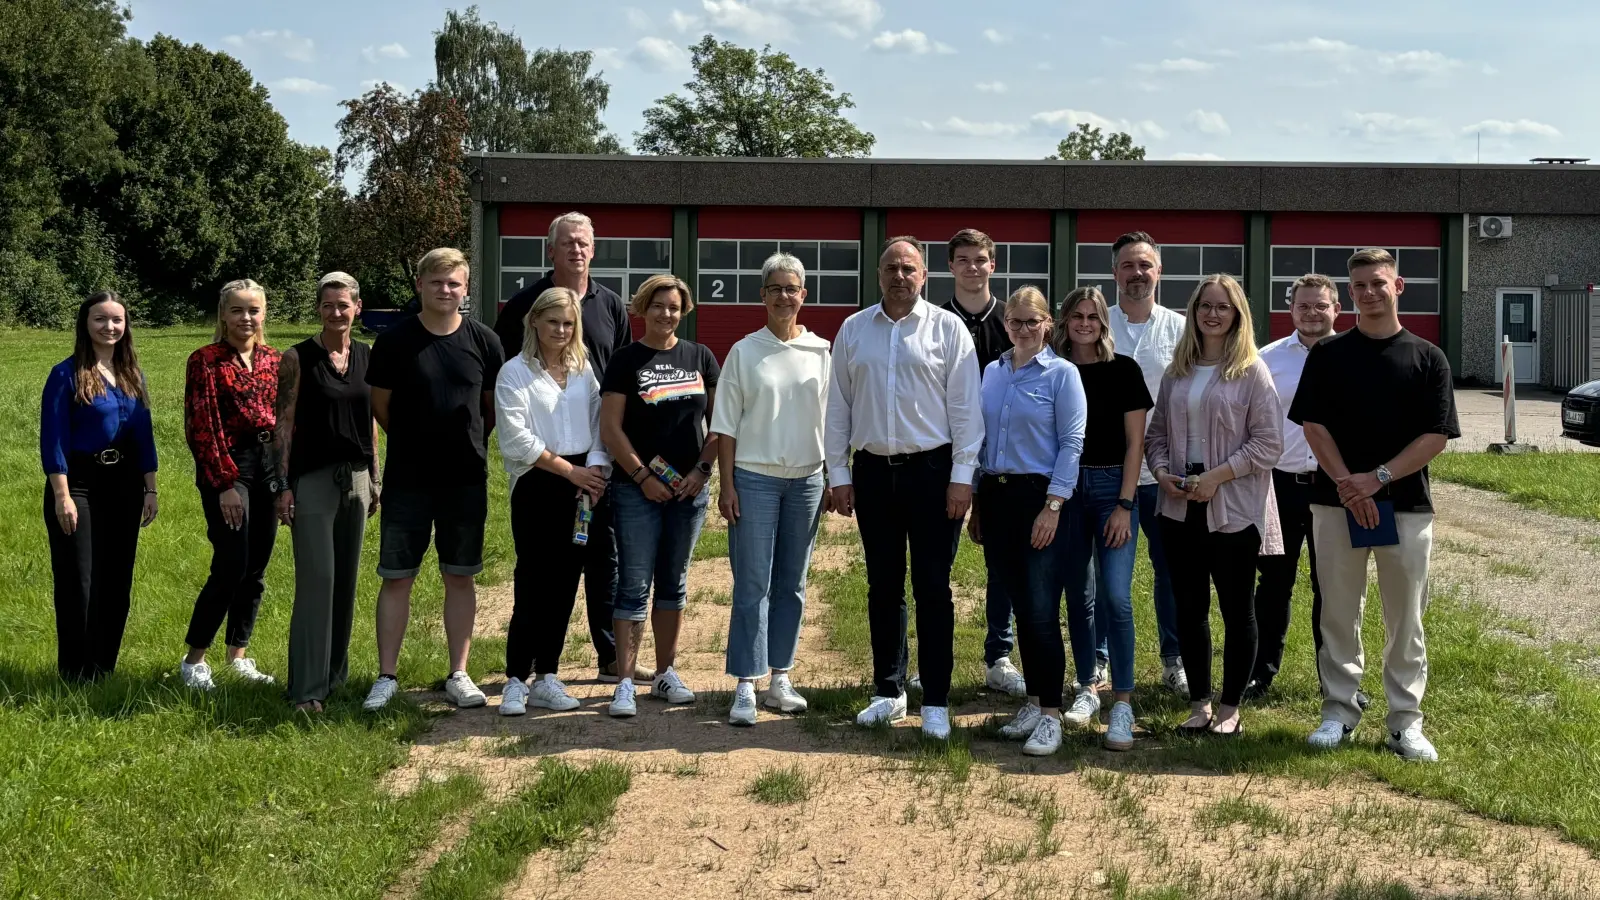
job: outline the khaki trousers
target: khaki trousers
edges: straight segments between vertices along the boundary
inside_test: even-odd
[[[1317,658],[1323,692],[1322,719],[1338,721],[1354,729],[1362,715],[1356,699],[1365,664],[1361,632],[1367,589],[1367,560],[1375,558],[1386,640],[1383,652],[1383,682],[1388,705],[1386,727],[1392,734],[1422,723],[1420,705],[1426,687],[1428,668],[1423,624],[1432,540],[1432,513],[1395,513],[1399,543],[1388,547],[1352,548],[1345,508],[1312,504],[1316,573],[1324,600],[1320,625],[1322,643]]]

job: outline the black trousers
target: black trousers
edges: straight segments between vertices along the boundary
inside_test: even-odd
[[[101,678],[114,670],[130,608],[131,587],[143,504],[143,478],[132,455],[125,453],[121,463],[105,467],[85,457],[69,460],[68,489],[79,519],[72,535],[63,534],[55,516],[54,492],[47,483],[44,496],[44,517],[49,539],[58,645],[58,670],[63,678],[73,680]]]
[[[577,505],[576,486],[558,475],[536,468],[519,477],[511,495],[511,526],[517,557],[514,578],[514,606],[508,629],[506,652],[506,675],[528,681],[531,675],[557,673],[576,596],[580,576],[594,559],[606,551],[594,541],[598,516],[589,524],[590,543],[582,547],[571,543]],[[572,456],[566,461],[579,466],[585,464],[583,456]],[[604,615],[610,615],[609,604]]]
[[[1028,693],[1038,697],[1043,708],[1059,708],[1062,704],[1066,662],[1060,617],[1061,582],[1057,565],[1058,552],[1054,544],[1038,550],[1032,546],[1033,524],[1046,503],[1049,481],[1048,476],[986,476],[982,481],[980,515],[984,555],[991,582],[1004,592],[1016,617],[1017,636]],[[1056,539],[1066,541],[1065,528],[1060,527]]]
[[[1211,588],[1214,584],[1224,624],[1223,675],[1220,703],[1231,706],[1239,705],[1255,660],[1258,638],[1253,596],[1256,562],[1262,538],[1254,525],[1235,533],[1211,532],[1206,524],[1207,503],[1189,502],[1183,523],[1164,516],[1160,520],[1176,604],[1181,653],[1193,703],[1208,701],[1211,696],[1212,643],[1209,619]]]
[[[875,695],[893,697],[903,694],[908,662],[906,579],[908,546],[918,639],[918,662],[925,706],[947,706],[953,667],[954,610],[949,578],[963,522],[947,518],[946,501],[952,467],[951,448],[945,445],[926,452],[898,457],[885,457],[857,451],[852,464],[855,504],[868,578],[868,612]]]
[[[586,603],[586,612],[591,640],[597,656],[597,667],[603,669],[616,661],[615,639],[612,628],[618,571],[618,553],[609,492],[593,510],[594,515],[589,527],[589,541],[584,557],[583,577]]]
[[[1320,622],[1322,599],[1317,575],[1315,546],[1311,539],[1310,474],[1300,476],[1274,469],[1272,477],[1284,543],[1284,555],[1258,556],[1257,565],[1260,576],[1255,595],[1254,607],[1260,638],[1252,679],[1269,686],[1280,670],[1290,622],[1292,595],[1297,578],[1302,542],[1310,555],[1310,581],[1313,595],[1312,624],[1315,648],[1321,650]]]
[[[192,648],[208,648],[226,619],[225,644],[230,647],[248,647],[264,589],[264,574],[271,557],[278,530],[274,496],[267,488],[268,473],[260,444],[245,448],[235,448],[231,454],[240,474],[233,488],[244,502],[244,523],[236,530],[221,518],[220,493],[203,484],[199,486],[209,539],[213,549],[210,574],[195,603],[185,641]]]

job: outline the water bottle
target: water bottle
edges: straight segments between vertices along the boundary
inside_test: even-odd
[[[589,537],[589,525],[593,518],[593,505],[590,495],[586,492],[580,491],[575,515],[572,540],[573,544],[582,546],[586,545]]]
[[[670,488],[676,490],[684,478],[662,458],[658,455],[651,460],[650,469]]]

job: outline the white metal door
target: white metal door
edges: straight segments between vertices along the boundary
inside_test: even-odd
[[[1540,325],[1541,290],[1537,289],[1504,289],[1497,290],[1497,325],[1495,335],[1496,378],[1503,381],[1504,375],[1499,347],[1503,338],[1509,338],[1512,343],[1515,372],[1514,379],[1518,384],[1538,382],[1540,367],[1538,333]]]

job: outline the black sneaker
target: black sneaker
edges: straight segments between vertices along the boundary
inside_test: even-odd
[[[1242,694],[1242,702],[1249,703],[1264,699],[1271,689],[1271,682],[1257,679],[1252,679],[1247,685]]]

